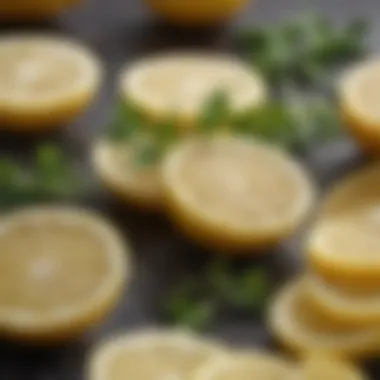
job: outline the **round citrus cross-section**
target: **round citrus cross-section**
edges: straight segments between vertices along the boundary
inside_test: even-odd
[[[355,328],[349,327],[345,328],[342,326],[338,329],[312,310],[310,308],[307,302],[304,302],[302,288],[303,283],[299,281],[294,281],[283,288],[274,299],[269,311],[268,318],[269,327],[274,336],[287,347],[294,351],[302,356],[313,354],[326,353],[332,357],[366,357],[378,352],[379,348],[380,328],[376,327],[369,327]]]
[[[188,235],[201,243],[220,249],[243,251],[259,248],[277,243],[281,239],[287,237],[303,222],[312,207],[314,198],[314,188],[307,174],[299,164],[281,150],[258,141],[241,137],[223,136],[195,138],[182,141],[169,152],[162,165],[162,175],[163,191],[169,213]]]
[[[193,380],[196,372],[207,362],[211,360],[217,360],[225,355],[224,349],[218,344],[203,340],[187,332],[175,331],[157,331],[150,330],[116,337],[100,345],[91,356],[88,368],[89,380],[122,380],[128,378],[149,380],[177,378],[185,380]]]
[[[379,153],[380,149],[380,113],[378,104],[380,100],[380,58],[376,57],[359,63],[345,73],[342,78],[338,89],[338,93],[342,114],[347,126],[357,140],[367,151]]]
[[[70,121],[86,108],[96,93],[100,83],[101,75],[101,70],[99,62],[87,49],[76,42],[58,36],[48,35],[19,34],[0,37],[0,122],[4,128],[26,131],[40,131],[59,127],[63,124]]]
[[[261,76],[250,67],[236,58],[228,56],[186,52],[161,55],[145,59],[127,67],[121,74],[121,90],[122,98],[142,110],[150,119],[159,120],[176,117],[179,127],[192,128],[196,123],[206,101],[216,92],[224,92],[230,103],[231,113],[238,115],[254,108],[262,106],[267,100],[267,88]]]
[[[18,211],[2,217],[0,223],[0,332],[15,338],[30,340],[38,342],[60,340],[78,335],[99,322],[111,311],[121,295],[130,269],[128,252],[118,233],[104,220],[91,212],[69,208],[58,207],[54,208],[35,208]]]

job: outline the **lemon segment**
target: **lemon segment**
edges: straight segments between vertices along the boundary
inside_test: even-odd
[[[195,377],[194,380],[249,380],[254,379],[267,380],[280,379],[289,380],[293,379],[296,366],[286,360],[271,354],[262,352],[250,352],[252,353],[236,354],[237,353],[232,354],[230,358],[226,358],[222,360],[215,360],[209,363],[202,368]]]
[[[147,0],[148,4],[162,17],[173,23],[183,25],[207,25],[222,22],[231,18],[245,5],[247,4],[247,0],[211,0],[207,1],[201,0],[183,0],[179,2],[175,0]]]
[[[56,207],[58,208],[35,208],[18,211],[2,217],[0,223],[0,333],[23,340],[29,339],[36,342],[51,341],[72,338],[100,322],[112,309],[121,296],[130,269],[128,252],[118,233],[106,222],[99,217],[89,212],[70,208]]]
[[[206,100],[217,91],[225,91],[231,104],[231,112],[236,115],[246,112],[251,109],[262,106],[266,102],[268,95],[268,90],[261,76],[249,66],[232,56],[213,54],[184,52],[155,56],[138,62],[122,71],[120,81],[122,99],[133,104],[145,113],[149,119],[160,120],[175,117],[179,125],[186,130],[194,127]]]
[[[303,169],[285,153],[273,147],[257,141],[241,137],[219,136],[208,138],[195,138],[182,141],[169,152],[162,165],[162,175],[163,191],[169,214],[189,236],[197,241],[213,248],[242,251],[273,244],[293,233],[308,214],[313,204],[314,196],[314,187]]]
[[[348,128],[359,143],[366,149],[371,152],[379,152],[380,146],[380,114],[378,105],[380,100],[380,92],[379,88],[380,82],[380,59],[377,57],[365,61],[358,64],[346,72],[342,78],[338,90],[342,114]]]
[[[101,344],[90,357],[88,368],[88,380],[122,380],[127,378],[148,380],[169,379],[193,380],[195,374],[204,363],[218,359],[226,355],[224,348],[218,344],[201,339],[187,332],[175,331],[160,331],[148,330],[148,331],[122,335]]]
[[[88,50],[77,43],[58,36],[44,35],[20,35],[7,36],[0,38],[0,122],[3,128],[8,128],[14,131],[40,131],[58,127],[70,121],[86,108],[94,97],[100,84],[101,74],[101,68],[99,62]]]
[[[380,327],[344,328],[335,329],[325,320],[316,314],[310,309],[308,304],[303,301],[302,282],[294,281],[283,288],[275,298],[269,312],[268,319],[269,327],[276,338],[288,348],[303,356],[307,356],[311,354],[327,354],[333,357],[348,357],[353,358],[370,356],[379,352]]]
[[[161,181],[157,165],[149,165],[148,167],[140,166],[136,163],[130,147],[126,144],[114,144],[104,141],[99,141],[94,147],[92,156],[93,166],[95,171],[104,185],[119,198],[132,205],[149,210],[157,210],[162,207],[163,201]]]
[[[305,297],[315,311],[325,319],[337,325],[351,327],[369,326],[371,325],[376,326],[380,318],[380,293],[378,290],[368,291],[362,291],[358,289],[350,287],[338,287],[328,283],[317,276],[309,274],[304,280],[304,287]]]

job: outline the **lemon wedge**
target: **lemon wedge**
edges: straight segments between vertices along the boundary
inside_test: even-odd
[[[0,223],[0,332],[15,338],[40,342],[59,340],[74,337],[101,321],[111,311],[121,295],[130,269],[128,252],[117,232],[104,220],[91,212],[69,208],[57,207],[55,208],[33,208],[15,212],[2,217]]]
[[[206,364],[195,377],[195,380],[249,380],[253,379],[268,380],[278,379],[289,380],[293,379],[295,367],[292,363],[272,354],[261,352],[246,352],[243,354],[232,354],[231,357],[220,360],[214,360]]]
[[[284,152],[276,148],[258,141],[240,137],[222,136],[188,139],[178,143],[167,155],[162,164],[162,175],[163,191],[168,211],[175,221],[192,238],[211,247],[226,250],[248,250],[273,244],[290,235],[304,220],[312,207],[314,198],[314,188],[308,176],[300,165]]]
[[[77,43],[58,36],[46,35],[21,34],[0,37],[0,124],[12,130],[33,131],[41,131],[61,126],[65,123],[70,121],[86,108],[94,97],[100,84],[101,70],[98,60],[84,47]]]
[[[104,185],[114,194],[120,199],[132,205],[148,210],[157,210],[162,207],[163,201],[161,181],[159,171],[156,165],[142,166],[135,162],[133,153],[128,144],[115,144],[104,141],[99,141],[94,147],[92,156],[93,166],[95,171]]]
[[[372,152],[379,152],[380,146],[380,113],[378,104],[380,100],[380,58],[376,57],[359,63],[349,70],[343,75],[339,85],[338,92],[340,100],[342,114],[346,122],[347,126],[359,143],[366,149]]]
[[[195,372],[203,365],[210,360],[216,360],[225,355],[224,350],[220,345],[199,338],[189,333],[179,331],[149,330],[143,332],[121,335],[100,344],[91,357],[88,367],[89,380],[122,380],[127,378],[134,379],[154,380],[159,379],[170,379],[193,380]]]
[[[299,354],[305,356],[312,354],[326,353],[332,357],[364,357],[379,352],[380,328],[376,327],[350,328],[334,328],[325,320],[311,310],[308,304],[304,302],[302,289],[303,283],[299,281],[293,281],[282,289],[274,299],[269,311],[268,318],[269,327],[275,337],[287,347]]]
[[[193,127],[197,120],[206,100],[217,91],[224,91],[228,97],[231,105],[231,112],[237,115],[254,108],[262,106],[266,101],[268,96],[267,88],[261,76],[250,67],[236,58],[224,55],[185,52],[183,53],[174,53],[147,58],[127,67],[122,71],[120,83],[122,97],[125,101],[133,104],[141,110],[151,119],[158,120],[175,117],[179,125],[188,128]]]

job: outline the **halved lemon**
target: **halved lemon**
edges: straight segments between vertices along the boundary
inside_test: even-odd
[[[294,281],[284,287],[274,299],[269,311],[268,320],[269,327],[274,336],[287,347],[299,354],[305,355],[325,353],[334,357],[361,357],[373,354],[379,352],[380,348],[379,344],[380,338],[380,327],[346,328],[334,329],[328,322],[313,312],[303,300],[302,286],[302,282]]]
[[[324,318],[338,325],[345,326],[364,326],[377,325],[380,319],[380,292],[374,289],[372,292],[368,291],[363,291],[350,287],[338,287],[328,283],[316,275],[310,274],[304,278],[304,290],[306,298],[312,307]]]
[[[217,136],[187,139],[180,142],[171,150],[163,161],[162,170],[163,191],[169,213],[184,231],[197,241],[217,249],[242,251],[271,245],[288,236],[303,222],[312,207],[314,198],[314,188],[305,170],[289,156],[281,150],[256,140],[233,136]]]
[[[346,72],[341,81],[338,90],[342,113],[348,127],[360,144],[369,151],[378,153],[380,150],[380,113],[378,104],[380,100],[380,57],[375,57],[358,64]]]
[[[100,84],[101,74],[100,64],[92,53],[78,43],[59,36],[47,35],[19,34],[0,37],[0,123],[3,128],[9,128],[10,130],[37,131],[56,128],[70,121],[86,108],[94,97]]]
[[[249,380],[253,379],[268,380],[278,379],[289,380],[293,379],[295,371],[295,365],[289,361],[268,353],[260,352],[255,352],[247,353],[234,354],[229,358],[225,358],[222,360],[215,360],[206,364],[198,373],[194,378],[196,380]]]
[[[128,144],[115,144],[105,141],[100,141],[94,146],[92,158],[94,169],[105,186],[119,198],[126,201],[131,204],[150,210],[156,210],[162,207],[163,201],[161,181],[159,171],[157,165],[142,166],[135,162],[134,156],[132,151]]]
[[[0,332],[15,338],[37,341],[50,341],[71,338],[81,333],[104,319],[111,311],[122,294],[125,283],[130,270],[128,251],[116,231],[104,220],[91,212],[69,208],[59,207],[54,208],[42,207],[22,210],[3,216],[0,220]]]
[[[299,373],[300,377],[294,377],[294,379],[315,380],[366,380],[368,379],[360,369],[350,362],[330,358],[325,355],[313,355],[307,359],[304,363],[301,363],[301,368]]]
[[[177,52],[148,58],[124,69],[121,75],[121,93],[124,100],[133,104],[145,113],[149,118],[159,120],[175,117],[179,125],[188,128],[193,127],[197,120],[206,100],[217,91],[224,91],[230,102],[232,113],[237,115],[254,108],[262,106],[266,101],[268,96],[267,88],[261,76],[249,66],[233,56],[190,52]]]
[[[127,378],[134,379],[154,380],[159,379],[175,379],[192,380],[195,372],[209,360],[216,360],[226,355],[224,348],[219,344],[201,339],[187,332],[164,330],[150,330],[131,334],[122,335],[109,340],[98,347],[90,358],[88,369],[88,380],[123,380]]]
[[[210,0],[206,1],[202,0],[184,0],[180,1],[174,0],[147,0],[148,4],[161,16],[173,23],[181,25],[207,25],[225,21],[234,16],[248,1],[246,0]]]

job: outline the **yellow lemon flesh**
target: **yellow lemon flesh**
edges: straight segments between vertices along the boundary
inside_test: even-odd
[[[295,373],[295,365],[283,359],[267,353],[251,352],[253,353],[235,354],[231,355],[231,357],[216,361],[216,360],[213,361],[204,366],[195,377],[194,380],[249,380],[253,379],[268,380],[280,379],[287,380],[291,380]]]
[[[36,208],[23,210],[4,216],[0,219],[1,234],[0,239],[0,332],[15,338],[43,342],[70,338],[79,334],[98,323],[110,312],[122,293],[129,270],[128,252],[116,231],[106,222],[99,217],[88,212],[69,208],[59,207],[55,208]]]
[[[208,361],[216,360],[225,355],[224,350],[218,345],[198,338],[189,333],[177,331],[145,331],[116,337],[100,345],[90,358],[88,369],[88,380],[123,380],[127,378],[148,380],[167,379],[193,380],[196,372]]]
[[[101,77],[101,70],[99,62],[87,49],[76,43],[57,36],[45,35],[28,35],[11,35],[0,38],[0,120],[1,128],[7,128],[13,131],[41,131],[58,127],[65,123],[70,121],[86,108],[94,97],[99,86]]]
[[[348,71],[342,78],[338,91],[343,116],[349,129],[360,144],[368,151],[378,153],[380,150],[380,113],[379,109],[380,95],[380,58],[377,57],[360,63]]]
[[[207,25],[225,21],[234,16],[243,6],[247,4],[247,0],[210,0],[206,1],[202,0],[183,0],[179,1],[175,0],[147,0],[148,4],[162,17],[173,23],[183,25]]]
[[[263,105],[267,99],[267,88],[260,75],[249,66],[232,56],[191,52],[177,53],[155,56],[138,62],[122,71],[120,82],[122,99],[133,104],[144,112],[148,118],[161,120],[174,117],[182,128],[189,129],[196,123],[206,100],[217,91],[224,91],[230,100],[232,113],[239,114]]]
[[[93,150],[92,158],[94,169],[105,186],[119,198],[135,206],[149,210],[157,210],[161,208],[163,201],[161,181],[157,165],[149,165],[146,167],[137,163],[132,150],[127,144],[115,144],[105,141],[100,141],[95,146]]]
[[[275,337],[287,347],[301,355],[309,355],[315,353],[326,353],[332,357],[364,357],[378,352],[379,348],[380,331],[380,327],[346,328],[335,328],[322,318],[314,313],[303,300],[302,286],[302,282],[294,281],[283,288],[274,299],[269,311],[268,320],[269,326]]]
[[[195,138],[182,141],[169,152],[162,165],[162,178],[164,194],[169,213],[184,231],[192,238],[211,247],[226,250],[245,251],[273,244],[293,233],[307,216],[313,204],[314,196],[314,188],[303,168],[284,152],[264,143],[241,137],[217,136],[209,138]]]

